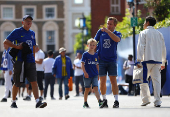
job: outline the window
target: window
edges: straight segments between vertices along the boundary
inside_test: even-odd
[[[12,31],[4,31],[4,41],[7,37],[11,32]]]
[[[13,8],[11,7],[4,7],[3,10],[3,19],[13,19]]]
[[[46,39],[47,51],[50,50],[56,51],[55,50],[55,31],[46,31],[46,37],[47,35]]]
[[[83,0],[74,0],[74,4],[83,4]]]
[[[52,17],[53,19],[55,15],[54,12],[54,8],[46,8],[45,11],[45,17],[51,19]]]
[[[25,8],[24,15],[29,15],[34,18],[34,8]]]
[[[73,13],[72,16],[72,26],[74,29],[78,28],[80,22],[79,18],[83,17],[82,16],[82,14],[80,13]]]
[[[120,14],[120,0],[111,0],[111,14]]]

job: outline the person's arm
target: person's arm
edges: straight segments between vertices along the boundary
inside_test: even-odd
[[[85,69],[84,64],[84,62],[82,62],[81,65],[81,67],[84,73],[85,78],[89,78],[89,76]]]
[[[161,34],[162,40],[162,61],[161,70],[165,69],[166,55],[166,49],[164,39],[162,35]]]
[[[103,26],[101,27],[104,27],[100,30],[107,33],[113,41],[118,42],[120,42],[120,38],[117,36],[112,32]]]
[[[137,61],[140,62],[143,60],[143,57],[146,45],[146,36],[142,31],[139,35],[138,39],[137,52]]]
[[[18,44],[18,46],[14,44],[10,41],[7,39],[5,39],[3,43],[9,46],[10,47],[17,49],[21,49],[20,50],[24,47],[22,47],[22,43],[21,42],[19,46]]]
[[[56,77],[56,73],[57,65],[57,58],[55,58],[52,68],[52,74],[55,78]]]
[[[39,59],[34,61],[38,64],[42,64],[43,63],[43,59]]]
[[[35,46],[33,46],[33,53],[35,59]]]
[[[129,67],[127,67],[127,61],[125,61],[123,67],[124,70],[129,69]]]
[[[11,60],[12,60],[12,58],[8,52],[8,58],[9,70],[9,75],[12,75],[13,68],[13,64]]]

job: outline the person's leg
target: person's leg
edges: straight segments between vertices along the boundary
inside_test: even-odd
[[[50,82],[50,78],[49,78],[47,73],[45,73],[45,85],[44,94],[44,98],[46,98],[47,94],[48,86]]]
[[[4,77],[5,81],[5,93],[3,97],[3,98],[7,99],[7,98],[9,94],[9,90],[11,79],[9,78],[11,78],[9,74],[9,71],[5,71]]]
[[[79,95],[79,77],[77,76],[75,76],[75,83],[76,91],[76,95]]]
[[[43,82],[44,72],[42,71],[37,71],[37,81],[40,92],[40,95],[42,98],[44,90],[43,89],[43,84],[42,80]]]
[[[149,104],[150,104],[150,92],[147,79],[149,74],[150,74],[150,70],[152,66],[149,66],[145,64],[147,63],[142,63],[143,67],[143,82],[144,83],[140,84],[140,90],[141,88],[140,93],[141,96],[142,102],[141,106],[145,106]]]
[[[130,96],[131,94],[131,92],[133,87],[132,80],[132,76],[129,76],[129,92],[128,92]]]
[[[151,76],[153,84],[154,90],[154,100],[155,98],[154,102],[155,106],[157,105],[161,105],[161,103],[162,103],[160,99],[161,87],[161,73],[160,75],[161,69],[160,71],[161,67],[161,64],[154,64],[151,70]]]
[[[66,75],[64,78],[63,76],[65,90],[65,95],[66,97],[69,93],[68,82],[68,77]]]
[[[14,83],[12,90],[12,100],[15,101],[16,99],[17,94],[19,89],[19,87],[15,86],[15,85]]]
[[[30,82],[32,87],[33,95],[34,93],[34,98],[37,99],[39,98],[38,87],[37,82],[35,80],[34,82]]]
[[[99,71],[100,85],[100,90],[104,101],[106,98],[106,81],[107,69],[108,71],[107,66],[108,68],[107,62],[100,60],[99,61]]]
[[[109,75],[112,86],[112,91],[114,95],[118,95],[118,88],[116,76],[110,76]]]
[[[80,76],[80,81],[82,88],[82,94],[84,94],[85,89],[83,79],[83,75]]]
[[[50,79],[50,85],[51,89],[50,87],[51,91],[50,92],[51,98],[54,98],[54,90],[55,78],[52,74],[51,72]]]
[[[91,89],[92,88],[85,88],[84,97],[84,102],[88,102],[87,101],[88,94]]]
[[[58,99],[62,99],[63,95],[62,88],[62,78],[58,78],[57,81],[58,79],[59,86],[58,91],[59,89],[59,94],[60,98]]]

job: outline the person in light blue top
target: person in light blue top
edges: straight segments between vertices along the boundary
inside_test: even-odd
[[[0,69],[3,70],[5,82],[5,93],[1,101],[2,102],[7,102],[7,98],[10,90],[11,94],[12,92],[12,84],[11,80],[13,71],[13,64],[11,60],[12,58],[9,53],[10,49],[8,45],[4,44],[4,47],[5,49],[2,55],[1,67]]]
[[[87,100],[88,94],[91,88],[91,84],[92,85],[94,92],[99,104],[99,106],[102,106],[103,102],[101,101],[100,96],[98,90],[98,72],[99,68],[98,63],[98,54],[96,53],[95,52],[96,47],[97,43],[98,42],[94,39],[90,39],[87,41],[88,51],[84,52],[82,58],[81,66],[84,73],[83,76],[84,76],[83,79],[85,88],[84,97],[84,103],[83,107],[85,108],[89,108],[89,106],[87,102]]]
[[[117,61],[116,63],[117,57],[117,46],[119,41],[120,43],[121,37],[121,33],[115,30],[115,28],[117,24],[117,19],[113,17],[109,17],[107,21],[107,27],[106,29],[103,25],[101,29],[99,29],[95,37],[94,37],[97,42],[98,42],[98,47],[99,63],[99,69],[100,83],[100,87],[101,93],[103,97],[104,105],[104,107],[108,107],[107,103],[106,94],[106,76],[108,72],[108,76],[109,75],[112,86],[112,91],[114,95],[115,99],[115,101],[113,107],[113,108],[117,108],[119,107],[118,96],[118,89],[116,77],[117,77]]]

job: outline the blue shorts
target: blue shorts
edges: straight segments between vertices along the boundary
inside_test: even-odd
[[[90,88],[92,84],[92,87],[98,87],[98,76],[93,76],[95,77],[87,78],[83,77],[84,85],[85,88]]]
[[[101,60],[99,60],[99,75],[100,77],[105,76],[107,75],[107,71],[108,72],[108,76],[117,76],[117,63],[115,62],[108,62]]]

